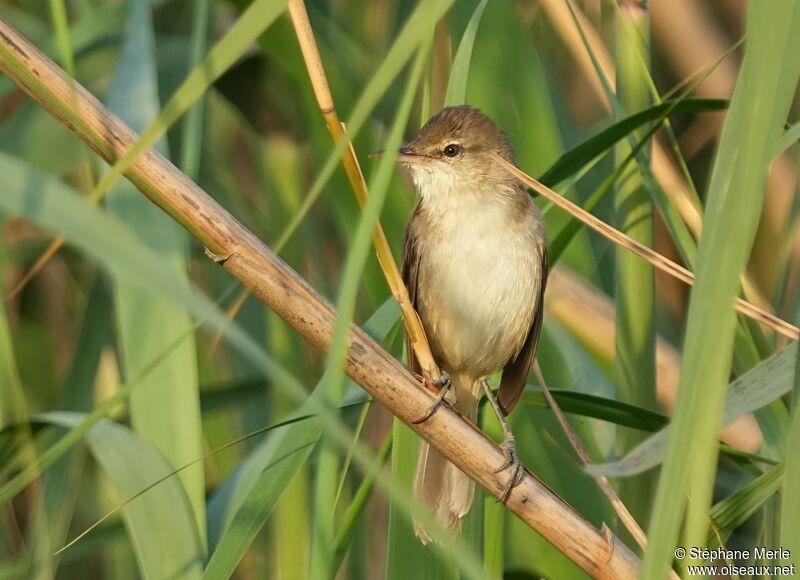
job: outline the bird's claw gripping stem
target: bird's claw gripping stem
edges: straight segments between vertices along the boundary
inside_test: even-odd
[[[503,441],[500,446],[506,461],[494,473],[499,473],[510,469],[509,478],[497,502],[505,504],[511,493],[514,487],[520,483],[524,475],[524,469],[518,456],[515,439],[508,423],[500,407],[498,402],[487,381],[483,379],[481,384],[488,399],[495,413],[503,431]]]
[[[456,399],[452,381],[449,375],[446,371],[442,370],[440,378],[433,380],[423,376],[421,380],[435,386],[439,387],[439,391],[433,403],[422,417],[413,421],[412,424],[420,424],[426,421],[444,404],[451,407],[455,405]],[[451,392],[451,402],[446,401],[446,395]]]
[[[509,432],[505,434],[501,447],[506,460],[504,464],[494,472],[499,473],[510,469],[510,475],[501,495],[496,502],[505,504],[513,488],[521,482],[524,472],[522,464],[518,457],[514,436]]]

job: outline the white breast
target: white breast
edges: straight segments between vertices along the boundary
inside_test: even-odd
[[[463,196],[450,202],[442,199],[431,208],[438,235],[423,236],[418,245],[420,264],[418,291],[420,315],[428,333],[434,354],[450,372],[465,373],[478,378],[500,369],[519,352],[532,323],[542,275],[541,269],[544,238],[541,218],[534,204],[510,204],[496,197],[488,204],[486,196]]]

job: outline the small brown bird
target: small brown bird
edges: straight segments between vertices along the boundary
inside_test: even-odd
[[[469,106],[447,107],[428,121],[416,138],[400,150],[398,160],[408,168],[422,195],[407,226],[403,260],[403,277],[413,304],[423,323],[434,357],[444,372],[439,398],[420,422],[428,419],[450,391],[450,405],[474,422],[482,389],[487,396],[503,428],[505,464],[497,470],[511,470],[503,501],[522,475],[514,438],[504,418],[519,401],[533,363],[542,324],[542,301],[548,271],[544,223],[537,206],[521,184],[492,158],[492,152],[515,164],[515,154],[506,135],[483,113]],[[414,493],[426,502],[446,527],[457,531],[474,498],[474,482],[424,441],[420,450]],[[500,368],[503,372],[497,400],[485,379]],[[415,523],[415,532],[425,544],[431,539],[425,528]],[[409,368],[418,374],[421,370],[409,347]]]

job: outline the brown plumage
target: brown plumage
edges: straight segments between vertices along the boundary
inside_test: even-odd
[[[413,141],[400,150],[399,161],[408,167],[421,192],[421,200],[413,212],[407,228],[403,260],[403,278],[422,321],[437,363],[451,376],[456,397],[455,409],[474,421],[482,388],[481,382],[492,373],[503,368],[498,402],[503,415],[507,415],[519,401],[534,359],[542,322],[542,302],[547,276],[546,244],[543,220],[532,199],[514,178],[490,159],[492,151],[514,163],[515,155],[508,139],[487,116],[470,106],[448,107],[432,118]],[[423,441],[414,489],[447,527],[458,529],[473,500],[474,483]],[[503,445],[509,459],[517,459],[510,430]],[[418,363],[409,347],[409,368],[419,373]],[[415,525],[416,534],[425,542],[430,539],[425,528]]]

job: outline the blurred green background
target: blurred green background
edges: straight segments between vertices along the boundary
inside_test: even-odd
[[[735,563],[788,565],[800,559],[800,421],[792,403],[796,350],[788,338],[732,312],[736,294],[794,324],[798,320],[800,245],[797,223],[797,79],[800,72],[800,8],[795,1],[653,0],[647,5],[623,0],[319,0],[306,5],[339,116],[348,123],[368,183],[385,196],[380,220],[397,257],[416,194],[408,177],[397,170],[384,190],[368,153],[383,147],[395,122],[408,140],[444,103],[470,103],[487,113],[511,136],[521,168],[599,217],[698,274],[694,292],[538,198],[547,220],[552,269],[539,360],[546,381],[589,451],[651,539],[642,577],[662,577],[676,546],[786,547],[794,560],[739,560]],[[584,577],[583,572],[527,526],[480,493],[455,548],[422,547],[414,537],[405,503],[389,497],[289,394],[287,383],[327,392],[351,432],[388,465],[378,483],[394,478],[410,488],[419,438],[351,383],[340,383],[336,367],[204,256],[203,247],[122,179],[109,191],[98,211],[86,197],[109,170],[86,146],[5,77],[0,75],[0,168],[4,307],[0,312],[0,577],[185,578],[327,578]],[[0,19],[17,29],[138,133],[154,122],[168,131],[157,147],[293,267],[397,357],[404,356],[399,312],[372,251],[363,266],[357,258],[362,215],[342,168],[326,176],[336,159],[284,1],[1,0]],[[511,420],[524,464],[595,526],[606,525],[642,555],[565,437],[534,379]],[[189,112],[167,126],[159,111],[213,47],[230,64],[209,87],[186,83]],[[235,312],[234,324],[261,353],[256,361],[200,315]],[[59,233],[67,243],[40,267],[36,265]],[[500,429],[488,413],[481,425],[498,439]],[[199,292],[209,300],[188,303]]]

